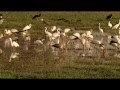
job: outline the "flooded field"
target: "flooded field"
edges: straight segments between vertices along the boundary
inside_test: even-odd
[[[106,21],[106,16],[112,13],[114,18],[110,20],[113,24],[113,25],[117,24],[119,20],[119,16],[120,12],[66,12],[1,12],[5,18],[4,23],[2,19],[0,19],[0,74],[0,78],[7,78],[22,79],[26,78],[30,79],[55,78],[73,78],[71,79],[78,78],[120,78],[120,53],[119,46],[120,42],[118,41],[108,43],[108,36],[111,36],[112,39],[114,35],[119,35],[119,29],[113,30],[107,26],[109,20],[107,20]],[[52,26],[56,26],[59,29],[57,33],[52,31]],[[32,17],[37,14],[40,15],[39,13],[42,15],[38,18],[33,20]],[[85,33],[90,30],[92,38]],[[101,35],[100,30],[102,27],[105,33]],[[62,33],[65,28],[68,33]],[[61,37],[61,33],[65,38]],[[27,25],[28,30],[25,29]],[[99,24],[99,23],[101,23],[101,28]],[[86,35],[83,39],[83,35]],[[9,30],[12,32],[10,34]],[[56,44],[57,40],[59,42]],[[60,35],[57,34],[60,33]],[[118,40],[119,36],[117,39]]]

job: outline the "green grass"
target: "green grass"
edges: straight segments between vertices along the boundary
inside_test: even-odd
[[[71,58],[66,56],[61,56],[58,58],[54,58],[50,51],[38,54],[34,53],[30,53],[33,51],[26,53],[22,53],[21,57],[15,60],[13,60],[10,64],[7,59],[8,58],[2,58],[5,56],[1,56],[0,61],[0,78],[6,78],[21,79],[26,78],[30,79],[47,78],[73,78],[71,79],[78,78],[84,78],[82,79],[91,78],[120,78],[120,62],[119,58],[111,57],[102,58],[98,57],[94,58],[84,57],[75,57]],[[30,19],[36,14],[39,14],[39,12],[0,12],[2,13],[5,20],[1,26],[0,24],[0,30],[2,33],[5,28],[15,28],[20,30],[25,26],[31,23],[33,25],[31,30],[30,31],[32,39],[32,41],[38,38],[39,37],[45,37],[44,33],[44,29],[45,25],[39,19],[44,18],[50,24],[49,28],[54,25],[55,25],[62,28],[69,27],[73,27],[77,29],[77,31],[83,32],[83,31],[91,29],[92,28],[96,33],[98,30],[98,23],[100,22],[103,29],[104,29],[105,33],[112,34],[117,34],[119,30],[110,30],[107,25],[108,21],[106,20],[105,19],[107,15],[111,13],[113,14],[113,18],[119,18],[117,19],[112,19],[111,21],[114,25],[119,22],[118,21],[120,17],[120,12],[76,12],[78,11],[72,12],[67,12],[63,11],[59,12],[51,12],[43,11],[41,17],[35,20]],[[69,21],[69,23],[61,21],[56,20],[62,18],[64,18]]]

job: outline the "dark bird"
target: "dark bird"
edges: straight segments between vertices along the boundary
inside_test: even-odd
[[[53,46],[53,47],[61,49],[59,48],[61,48],[60,44],[55,44],[51,46]]]
[[[63,18],[61,18],[56,20],[61,20],[65,22],[69,22],[70,21]]]
[[[40,14],[36,15],[33,16],[32,19],[35,19],[41,16],[41,12]]]
[[[112,14],[110,14],[105,18],[108,20],[112,18]]]

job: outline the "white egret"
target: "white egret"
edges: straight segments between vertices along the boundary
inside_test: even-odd
[[[64,31],[64,33],[68,33],[71,29],[69,28],[65,28]]]
[[[18,43],[16,42],[18,41],[14,41],[10,38],[7,38],[6,40],[5,38],[4,45],[5,48],[16,47],[20,47]]]
[[[99,24],[99,29],[100,35],[103,35],[104,32],[102,28],[101,27],[100,22]]]
[[[52,37],[52,32],[51,34],[48,30],[47,32],[47,27],[45,27],[45,33],[48,37]]]
[[[15,52],[12,52],[10,56],[9,62],[13,61],[11,60],[17,58],[18,58],[19,53]]]
[[[52,26],[52,27],[51,31],[53,32],[58,28],[56,26]]]
[[[108,44],[112,46],[117,48],[118,50],[120,47],[120,39],[118,39],[117,35],[113,36],[108,36]]]
[[[112,25],[110,21],[108,23],[109,28],[112,28]]]
[[[30,24],[26,26],[23,28],[23,32],[25,30],[29,30],[31,28],[32,24]]]
[[[120,25],[120,21],[119,19],[119,23],[113,26],[112,29],[117,29]]]

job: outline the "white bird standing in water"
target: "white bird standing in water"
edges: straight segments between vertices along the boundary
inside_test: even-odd
[[[120,21],[119,19],[119,23],[113,26],[112,29],[117,29],[120,25]]]
[[[4,45],[5,48],[15,47],[19,47],[19,45],[15,40],[14,42],[11,38],[7,38],[6,40],[5,38]]]
[[[20,47],[18,43],[15,41],[14,41],[10,38],[9,37],[11,44],[11,46],[14,47]]]
[[[109,28],[112,28],[112,25],[110,21],[108,23]]]
[[[51,34],[48,30],[47,32],[47,27],[45,27],[45,33],[48,37],[52,37],[52,32]]]
[[[30,24],[26,26],[23,28],[23,32],[25,30],[29,30],[31,28],[32,24]]]
[[[55,31],[54,32],[52,35],[53,38],[56,38],[60,36],[60,28],[59,28]]]
[[[120,39],[115,39],[118,37],[116,36],[108,36],[108,44],[114,47],[116,47],[119,51],[120,45]]]
[[[102,36],[104,32],[103,30],[100,26],[100,22],[99,24],[99,31]]]
[[[9,62],[13,61],[11,60],[17,58],[18,58],[19,53],[13,52],[12,52],[10,56]]]

